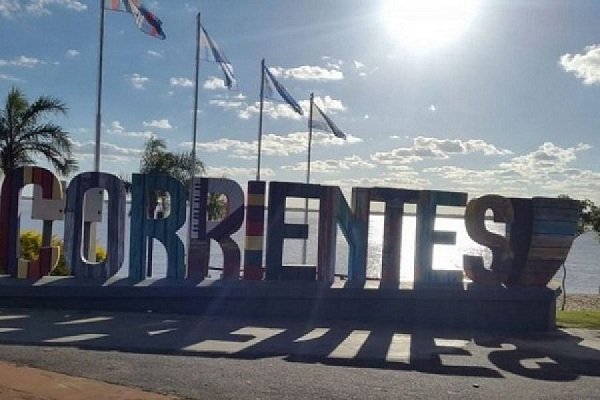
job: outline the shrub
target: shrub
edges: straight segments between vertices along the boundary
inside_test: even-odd
[[[42,243],[42,237],[41,233],[35,230],[27,230],[20,234],[20,257],[27,260],[33,260],[37,259]],[[51,273],[51,275],[60,276],[66,276],[70,275],[68,267],[66,265],[64,255],[64,244],[62,240],[56,237],[52,237],[52,246],[58,246],[60,249],[60,254],[58,263],[54,270]],[[96,260],[100,262],[106,260],[107,254],[106,249],[100,246],[96,246]]]

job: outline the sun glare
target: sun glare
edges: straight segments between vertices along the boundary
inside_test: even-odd
[[[426,50],[437,47],[457,39],[467,29],[477,10],[479,0],[388,0],[383,4],[382,16],[386,26],[403,46],[417,50]]]

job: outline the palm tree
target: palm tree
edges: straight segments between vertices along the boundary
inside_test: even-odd
[[[140,173],[159,173],[166,174],[178,179],[187,185],[191,176],[190,172],[192,161],[192,153],[188,152],[174,153],[167,151],[167,147],[164,140],[156,137],[151,137],[145,144],[144,152],[140,164]],[[194,175],[204,173],[204,164],[200,161],[196,159],[196,170]]]
[[[191,152],[174,153],[167,151],[165,141],[155,137],[151,137],[145,144],[144,152],[140,164],[140,173],[154,173],[165,174],[174,177],[183,182],[187,191],[192,177],[190,172],[191,168],[192,156]],[[220,219],[224,216],[226,209],[226,200],[222,195],[215,193],[209,193],[207,208],[207,216],[209,220],[216,220]],[[166,193],[162,192],[149,194],[152,196],[148,204],[148,211],[151,215],[159,204],[166,206],[165,212],[168,208]],[[195,175],[202,174],[206,171],[204,165],[200,160],[196,160]],[[122,179],[127,182],[128,180],[123,174]]]
[[[0,168],[5,175],[10,169],[36,164],[36,156],[42,155],[56,170],[59,174],[65,176],[78,170],[78,163],[71,155],[72,145],[69,137],[69,133],[64,131],[61,126],[42,120],[49,114],[65,114],[67,110],[65,104],[56,98],[45,96],[40,97],[30,104],[23,93],[18,88],[13,87],[6,98],[4,109],[0,111]]]
[[[189,186],[189,182],[192,177],[191,171],[192,156],[191,152],[174,153],[167,150],[166,144],[164,140],[152,136],[145,144],[144,152],[140,164],[140,173],[166,174],[183,182],[186,188]],[[150,193],[151,197],[148,203],[148,211],[151,216],[159,204],[163,206],[164,210],[168,210],[169,205],[167,201],[168,196],[162,190],[155,193]],[[204,166],[201,161],[196,160],[195,175],[204,173]]]

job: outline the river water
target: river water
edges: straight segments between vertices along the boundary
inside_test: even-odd
[[[566,286],[569,293],[599,293],[600,281],[600,243],[594,233],[586,233],[576,239],[565,263],[567,274]],[[456,231],[456,245],[434,245],[433,269],[462,269],[462,254],[482,255],[488,264],[492,256],[489,250],[474,243],[467,235],[462,218],[441,217],[436,219],[435,230]],[[381,261],[384,216],[375,214],[370,217],[369,225],[368,258],[367,275],[371,278],[379,278],[381,271]],[[401,281],[411,282],[413,278],[416,218],[409,215],[403,218],[403,225],[400,274]],[[314,265],[316,261],[318,218],[317,212],[310,212],[309,217],[309,238],[307,244],[307,262]],[[303,240],[287,239],[284,245],[284,264],[297,264],[301,262]],[[343,274],[347,273],[347,256],[348,248],[341,232],[338,228],[336,273]],[[31,221],[31,201],[24,198],[21,202],[21,230],[33,229],[41,231],[41,221]],[[154,250],[153,277],[165,277],[166,254],[162,245],[156,240]],[[212,242],[210,267],[222,267],[222,256],[218,243]],[[118,276],[127,276],[128,265],[129,223],[126,224],[125,260]],[[286,223],[303,223],[303,212],[290,211],[286,213]],[[106,222],[98,227],[98,240],[100,245],[106,247]],[[232,236],[242,250],[244,241],[244,226]],[[56,221],[54,225],[54,234],[60,238],[63,234],[63,221]],[[499,232],[503,231],[503,226],[489,221],[487,225],[489,230]],[[185,244],[187,237],[187,229],[185,225],[178,233]],[[211,278],[218,278],[219,271],[211,270]],[[554,279],[561,280],[562,270],[557,273]]]

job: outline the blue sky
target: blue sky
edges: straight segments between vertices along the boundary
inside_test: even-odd
[[[600,202],[600,167],[596,153],[600,146],[598,105],[600,101],[600,1],[456,1],[449,10],[445,2],[431,0],[426,10],[418,2],[374,1],[348,0],[188,1],[145,1],[162,21],[167,40],[157,40],[138,31],[131,15],[106,11],[106,19],[101,170],[116,173],[137,172],[144,141],[152,134],[165,139],[172,151],[191,149],[196,12],[201,12],[204,26],[232,62],[239,84],[238,92],[223,89],[218,65],[202,62],[200,69],[199,157],[206,163],[208,176],[225,176],[243,183],[255,176],[260,63],[262,57],[288,91],[307,109],[309,94],[314,91],[318,104],[349,136],[347,142],[324,133],[315,133],[313,144],[312,182],[344,186],[381,186],[463,191],[475,196],[488,192],[511,196],[557,195],[563,193]],[[0,0],[0,95],[4,98],[11,86],[20,86],[31,99],[43,94],[55,96],[67,102],[69,115],[56,119],[71,133],[82,171],[92,170],[98,48],[99,2],[79,0]],[[308,122],[284,104],[266,104],[261,175],[266,180],[304,181]]]

